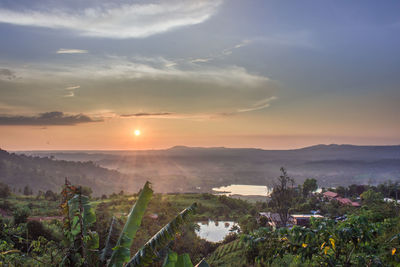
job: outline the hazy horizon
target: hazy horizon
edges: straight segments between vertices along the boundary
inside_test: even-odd
[[[146,149],[135,149],[137,150],[127,149],[116,150],[110,149],[58,149],[46,150],[42,149],[30,150],[8,150],[0,147],[2,149],[11,152],[124,152],[145,151],[149,151],[168,150],[176,148],[201,149],[247,149],[264,150],[268,151],[269,150],[275,150],[279,151],[280,150],[284,151],[289,150],[299,150],[312,147],[323,146],[342,146],[365,147],[393,147],[400,146],[400,144],[385,144],[377,145],[371,144],[365,145],[359,144],[361,145],[349,144],[337,144],[333,143],[331,144],[316,144],[308,146],[303,146],[291,148],[273,149],[254,147],[238,147],[216,146],[201,146],[203,147],[195,146],[191,146],[177,145],[169,147],[162,148]]]

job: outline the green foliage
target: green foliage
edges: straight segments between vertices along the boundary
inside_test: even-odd
[[[178,255],[177,253],[173,251],[169,251],[166,257],[162,266],[163,267],[193,267],[193,264],[189,256],[190,255],[186,253]],[[209,267],[208,263],[203,259],[194,267]]]
[[[7,198],[10,194],[11,193],[10,189],[8,185],[1,182],[0,183],[0,198]]]
[[[374,190],[370,189],[369,190],[364,192],[361,194],[361,198],[362,200],[364,205],[371,205],[376,204],[383,201],[383,197],[382,193],[373,191]]]
[[[311,228],[307,228],[295,226],[291,229],[283,228],[274,231],[264,228],[260,229],[244,239],[247,245],[246,253],[249,262],[257,263],[261,265],[270,265],[277,261],[281,261],[284,256],[291,255],[302,264],[313,266],[378,266],[377,263],[383,264],[383,262],[390,263],[400,263],[399,258],[395,254],[400,244],[393,237],[390,241],[382,240],[383,233],[394,227],[399,222],[398,218],[395,223],[387,221],[374,223],[369,220],[367,216],[363,215],[354,215],[342,222],[338,222],[328,219],[318,219],[312,220]]]
[[[26,196],[34,194],[33,193],[33,192],[29,185],[26,185],[23,190],[23,194]]]
[[[153,194],[153,191],[150,187],[149,181],[146,183],[140,194],[138,199],[132,208],[129,214],[125,225],[117,242],[116,246],[109,262],[108,266],[122,266],[122,264],[128,261],[130,257],[130,248],[132,244],[133,239],[136,233],[139,228],[146,208]]]
[[[211,266],[246,266],[247,264],[245,256],[245,243],[240,239],[236,239],[236,240],[220,246],[210,255],[207,259]]]
[[[317,180],[313,178],[309,178],[304,181],[302,189],[303,193],[303,196],[306,197],[312,192],[318,189],[318,187]]]
[[[174,239],[175,235],[184,224],[188,222],[190,215],[193,214],[197,204],[193,204],[193,205],[187,208],[166,225],[144,245],[133,257],[127,264],[129,266],[145,266],[153,261],[157,256],[157,252],[164,247],[171,241]]]
[[[57,200],[57,194],[56,194],[52,191],[51,190],[47,190],[44,195],[44,198],[47,200],[51,200],[53,201]]]
[[[14,224],[19,225],[17,224],[26,223],[27,221],[27,219],[30,213],[28,209],[24,208],[20,208],[22,209],[18,209],[14,210],[13,214]]]
[[[273,191],[271,195],[271,199],[270,204],[273,210],[278,213],[281,219],[281,224],[285,227],[289,217],[289,210],[292,206],[294,201],[295,193],[293,186],[294,180],[288,176],[286,171],[282,166],[281,171],[281,175],[277,179],[277,184],[274,185]]]

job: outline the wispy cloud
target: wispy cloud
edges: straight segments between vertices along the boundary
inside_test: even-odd
[[[174,115],[174,113],[168,112],[157,112],[153,113],[141,112],[141,113],[123,114],[119,116],[124,117],[161,117]]]
[[[76,49],[66,49],[62,48],[60,49],[55,53],[60,54],[83,54],[88,53],[88,50]]]
[[[71,91],[69,92],[62,97],[74,97],[75,95],[74,91]]]
[[[134,58],[128,59],[124,57],[109,56],[104,58],[97,58],[92,61],[76,62],[62,65],[46,64],[40,64],[32,65],[30,69],[19,69],[23,78],[32,79],[42,78],[43,79],[90,79],[97,79],[129,80],[158,79],[182,81],[194,81],[228,86],[241,87],[245,90],[253,87],[262,85],[270,81],[268,77],[248,72],[245,68],[233,65],[221,67],[217,67],[205,65],[197,66],[181,66],[174,65],[172,61],[167,60],[163,58]],[[51,77],[48,76],[51,72]]]
[[[63,96],[64,97],[74,97],[75,95],[75,90],[80,88],[80,86],[78,85],[74,86],[70,86],[65,88],[65,89],[67,92],[68,93]]]
[[[49,112],[43,113],[33,116],[10,116],[0,115],[0,125],[12,125],[16,126],[31,125],[43,126],[60,125],[74,125],[82,123],[98,122],[103,120],[99,119],[94,119],[84,114],[68,115],[58,111]]]
[[[74,86],[70,86],[65,88],[67,90],[73,90],[78,89],[81,87],[78,85]]]
[[[270,104],[272,101],[277,99],[277,97],[273,96],[259,101],[255,103],[250,107],[239,109],[238,108],[237,112],[241,113],[243,112],[247,112],[259,110],[264,109],[270,106]]]
[[[190,63],[206,63],[214,60],[221,59],[222,59],[232,54],[235,49],[238,49],[246,46],[250,44],[252,41],[246,39],[235,45],[228,47],[224,49],[218,53],[207,56],[208,57],[197,58],[189,60]]]
[[[57,9],[49,10],[33,10],[17,11],[6,9],[0,9],[0,22],[21,25],[52,28],[63,28],[73,30],[78,32],[82,35],[115,38],[140,38],[168,31],[179,27],[193,25],[201,23],[205,21],[215,14],[222,1],[220,0],[205,0],[203,1],[163,1],[151,3],[139,4],[128,3],[119,5],[110,3],[82,9],[83,10],[74,10],[67,7],[61,7]]]
[[[238,109],[233,111],[210,113],[186,113],[164,112],[144,112],[128,114],[121,114],[120,117],[123,118],[131,118],[138,117],[156,119],[189,119],[198,120],[213,119],[230,116],[238,115],[242,113],[255,111],[267,108],[269,107],[272,101],[277,99],[277,97],[274,96],[261,100],[246,108]]]
[[[222,55],[226,55],[225,56],[229,55],[233,53],[233,50],[241,48],[251,43],[251,41],[249,40],[244,40],[239,43],[231,47],[229,47],[225,49],[222,51]]]
[[[197,58],[190,61],[192,63],[203,63],[208,62],[212,60],[212,58]]]

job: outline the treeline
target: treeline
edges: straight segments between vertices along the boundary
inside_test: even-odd
[[[375,192],[379,192],[385,198],[399,199],[400,195],[400,185],[399,181],[393,181],[389,180],[375,186],[373,185],[361,185],[353,184],[347,187],[340,186],[336,188],[329,188],[328,190],[338,193],[342,197],[359,197],[363,193],[369,190],[373,190]]]
[[[90,186],[94,191],[96,195],[106,194],[110,194],[124,189],[133,192],[138,190],[138,185],[143,183],[137,180],[133,181],[129,176],[121,174],[117,171],[109,170],[98,166],[91,162],[73,162],[61,160],[56,160],[46,157],[43,158],[23,155],[19,155],[5,151],[0,149],[0,181],[8,185],[13,192],[23,192],[28,185],[30,189],[35,194],[40,191],[48,191],[46,190],[58,191],[63,182],[66,177],[75,184],[79,184],[85,186]]]

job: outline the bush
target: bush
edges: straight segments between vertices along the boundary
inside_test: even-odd
[[[29,238],[36,240],[41,236],[47,239],[48,240],[54,240],[54,238],[49,230],[45,228],[41,222],[37,221],[30,221],[27,223],[27,227]]]
[[[0,198],[6,198],[10,195],[10,191],[11,192],[9,187],[8,185],[1,182],[0,183]]]
[[[14,224],[19,225],[17,224],[26,223],[27,221],[28,216],[29,218],[29,210],[25,209],[18,209],[13,212]]]

